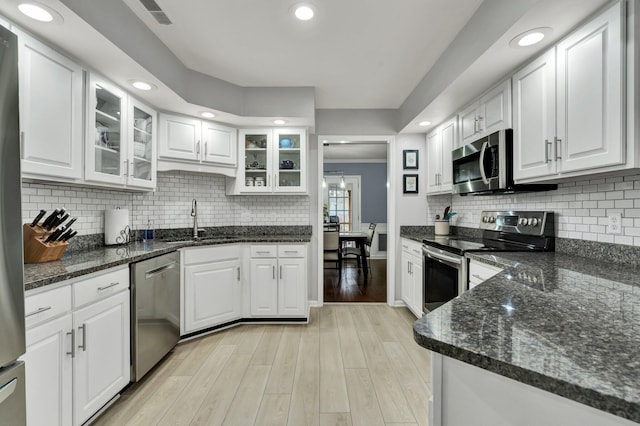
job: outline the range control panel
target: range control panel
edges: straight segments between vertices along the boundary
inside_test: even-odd
[[[555,234],[554,229],[554,213],[543,211],[483,211],[480,217],[480,229],[522,234],[543,236]]]

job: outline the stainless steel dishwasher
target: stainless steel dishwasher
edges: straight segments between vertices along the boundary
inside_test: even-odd
[[[131,319],[132,381],[138,381],[174,347],[180,338],[180,255],[177,251],[131,264]]]

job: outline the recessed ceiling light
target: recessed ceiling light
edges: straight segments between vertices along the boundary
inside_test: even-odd
[[[283,125],[287,122],[285,120],[281,119],[275,119],[277,120],[273,120],[273,123],[277,125]]]
[[[313,18],[315,12],[313,6],[307,3],[299,3],[292,6],[293,13],[296,18],[303,21],[307,21]]]
[[[548,27],[543,27],[539,28],[536,28],[522,33],[518,35],[511,40],[509,44],[512,48],[525,48],[537,44],[543,40],[544,38],[552,33],[552,29]]]
[[[63,22],[63,18],[58,12],[51,8],[35,1],[31,1],[20,3],[18,6],[19,11],[30,18],[38,21],[47,23],[54,22]]]
[[[215,116],[215,114],[211,112],[205,111],[200,113],[201,116],[207,118],[214,118]]]
[[[421,121],[419,124],[419,126],[425,127],[431,125],[431,122],[429,121]]]
[[[139,90],[146,91],[152,90],[157,88],[158,87],[154,85],[140,80],[130,80],[129,83],[135,88]]]

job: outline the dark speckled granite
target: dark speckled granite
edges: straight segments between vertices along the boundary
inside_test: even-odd
[[[445,355],[636,422],[640,422],[640,284],[640,269],[622,266],[559,253],[499,253],[495,254],[467,254],[468,257],[506,268],[503,272],[432,312],[414,323],[414,338],[420,345]]]
[[[434,226],[400,226],[400,236],[403,238],[407,238],[421,243],[424,239],[433,239],[435,236],[435,231]],[[478,241],[482,239],[482,230],[478,229],[450,226],[450,237],[461,238],[467,238],[473,241]]]
[[[229,236],[222,235],[202,238],[198,241],[187,240],[171,242],[155,239],[150,242],[137,242],[124,246],[102,247],[87,251],[79,251],[66,253],[60,261],[24,265],[24,274],[25,290],[30,290],[123,264],[140,261],[185,247],[240,243],[308,243],[311,239],[311,227],[290,227],[302,234],[292,234],[291,231],[278,234],[272,229],[280,227],[248,227],[252,228],[258,228],[254,234],[244,230]]]

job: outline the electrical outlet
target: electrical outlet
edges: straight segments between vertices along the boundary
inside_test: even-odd
[[[607,233],[612,234],[620,234],[621,232],[621,214],[612,214],[608,215],[608,222]]]

